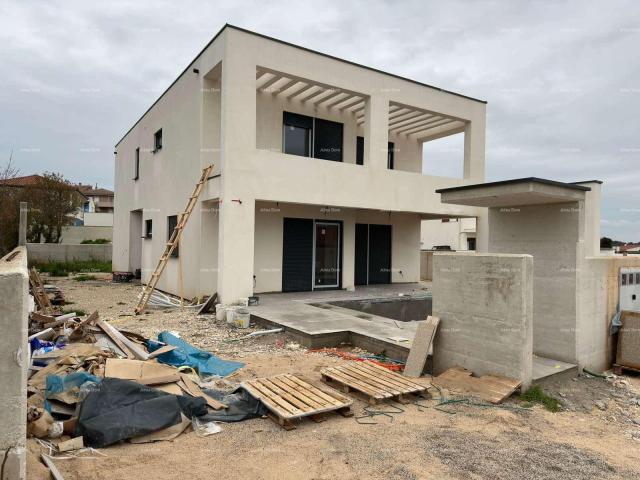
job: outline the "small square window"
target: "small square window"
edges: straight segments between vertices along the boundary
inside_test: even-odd
[[[621,276],[621,284],[624,285],[622,286],[627,285],[627,274],[625,273],[624,272]]]
[[[153,224],[152,219],[149,219],[145,220],[145,233],[144,238],[149,239],[153,238],[152,237],[152,228]]]
[[[162,129],[159,129],[154,135],[154,151],[158,151],[162,149]]]
[[[135,152],[134,169],[134,178],[132,179],[137,180],[139,177],[139,172],[140,152],[140,148],[136,148]]]
[[[168,216],[168,224],[167,222],[168,229],[167,236],[167,240],[170,240],[174,230],[177,225],[177,215],[172,215],[174,216]],[[176,245],[171,254],[172,255],[170,256],[175,258],[179,256],[179,245]]]

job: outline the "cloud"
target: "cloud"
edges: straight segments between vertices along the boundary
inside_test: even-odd
[[[448,1],[326,1],[321,3],[242,1],[231,2],[161,1],[148,2],[120,0],[98,3],[75,0],[25,1],[0,3],[0,64],[4,66],[0,82],[1,121],[0,160],[4,161],[13,149],[14,159],[24,174],[55,169],[73,180],[113,186],[113,145],[192,59],[225,22],[229,22],[297,44],[488,101],[487,138],[487,180],[534,176],[563,180],[603,179],[603,216],[613,223],[603,223],[603,233],[624,240],[640,240],[640,214],[632,210],[640,198],[640,145],[638,112],[640,108],[640,57],[634,54],[640,41],[640,3],[632,0],[592,1]],[[451,148],[439,149],[451,155]]]

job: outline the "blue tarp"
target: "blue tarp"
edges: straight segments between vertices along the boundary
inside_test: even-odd
[[[158,356],[157,359],[159,362],[179,367],[184,366],[192,367],[202,377],[216,376],[223,377],[227,376],[244,366],[244,363],[223,360],[208,352],[204,351],[198,349],[167,331],[163,331],[158,336],[159,342],[177,347],[176,349]],[[155,351],[163,345],[159,343],[148,339],[147,344],[149,351]]]
[[[75,372],[68,375],[48,375],[46,378],[45,401],[45,409],[49,411],[52,409],[47,399],[56,399],[56,395],[66,392],[73,391],[71,396],[80,401],[80,387],[87,382],[97,384],[101,382],[101,378],[95,376],[84,372]]]

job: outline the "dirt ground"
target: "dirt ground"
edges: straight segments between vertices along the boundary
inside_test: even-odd
[[[434,390],[434,398],[407,405],[392,404],[377,406],[372,409],[394,413],[361,419],[330,416],[323,422],[302,421],[294,431],[285,431],[268,419],[257,419],[231,424],[222,424],[222,432],[202,439],[189,430],[172,441],[152,444],[122,444],[92,452],[58,458],[55,462],[66,480],[116,479],[123,480],[187,478],[193,480],[217,478],[224,479],[515,479],[529,478],[559,479],[640,479],[640,377],[619,377],[612,380],[582,376],[549,385],[549,389],[565,406],[560,413],[551,413],[539,406],[528,409],[514,397],[501,408],[460,404],[447,406],[447,412],[435,408],[438,395]],[[67,308],[101,312],[100,316],[118,327],[154,337],[162,330],[176,330],[186,341],[226,358],[243,361],[247,365],[220,385],[230,387],[245,379],[274,374],[299,372],[318,381],[320,368],[343,363],[341,359],[318,353],[310,353],[283,335],[273,335],[251,340],[237,340],[253,330],[233,330],[210,315],[197,317],[192,312],[158,311],[138,317],[130,316],[140,287],[130,284],[114,284],[104,280],[77,282],[70,279],[47,279],[61,287],[71,304]],[[36,455],[30,455],[28,467],[28,479],[47,478]],[[353,409],[357,417],[362,415],[367,404],[356,398]],[[31,439],[28,446],[33,454],[40,452],[41,446]]]

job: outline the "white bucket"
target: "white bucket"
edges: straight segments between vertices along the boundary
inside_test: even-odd
[[[239,307],[235,306],[230,306],[226,308],[226,320],[227,324],[234,324],[236,309]]]
[[[250,315],[249,311],[245,308],[240,307],[235,310],[234,319],[234,323],[236,327],[241,328],[248,328],[250,325]]]
[[[215,308],[216,312],[216,320],[221,321],[225,320],[225,313],[226,315],[225,309],[226,307],[222,304],[216,304]]]

